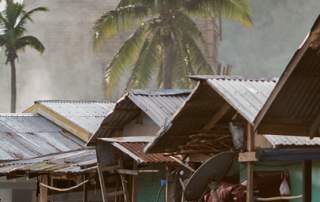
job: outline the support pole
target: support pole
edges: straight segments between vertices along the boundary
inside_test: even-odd
[[[88,187],[87,183],[83,185],[83,202],[87,202],[87,200],[88,196],[87,198],[88,193],[87,189]],[[87,180],[87,177],[85,173],[83,176],[84,180],[83,178],[84,181]]]
[[[247,187],[246,198],[246,202],[252,202],[253,198],[253,162],[248,162],[247,165]],[[253,152],[254,150],[254,137],[253,126],[250,124],[252,123],[247,122],[246,133],[247,131],[247,148],[248,152]]]
[[[108,202],[106,190],[105,185],[103,174],[101,165],[99,164],[101,163],[97,163],[97,168],[100,184],[101,190],[103,202]]]
[[[137,176],[133,175],[132,178],[133,179],[132,182],[132,202],[136,202],[136,198],[137,186]],[[137,161],[133,160],[133,170],[137,170],[138,169],[138,165]]]
[[[47,195],[48,189],[46,187],[42,186],[40,186],[40,193],[39,202],[47,202]],[[41,179],[40,183],[41,182],[44,184],[48,185],[48,175],[44,174],[45,175],[41,175]]]
[[[130,202],[130,200],[128,190],[127,182],[125,178],[125,175],[121,174],[120,173],[120,177],[124,193],[124,201],[126,202]],[[122,169],[124,168],[122,155],[120,152],[118,162],[121,170]]]
[[[303,202],[311,202],[312,198],[312,161],[310,160],[306,161],[303,161],[303,184]]]

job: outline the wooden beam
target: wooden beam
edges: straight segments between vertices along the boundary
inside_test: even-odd
[[[127,182],[124,175],[122,174],[120,174],[120,177],[124,193],[124,202],[130,202],[130,200],[128,190]],[[124,168],[122,155],[123,154],[119,153],[119,157],[118,162],[121,170],[122,169]]]
[[[88,196],[88,186],[86,182],[83,186],[83,202],[87,202]],[[83,178],[84,181],[88,179],[87,178],[86,174],[84,175],[83,176],[84,180]]]
[[[260,124],[260,125],[257,129],[257,133],[259,134],[263,134],[282,135],[301,136],[309,136],[309,127],[305,126],[293,125],[273,124]]]
[[[137,192],[136,194],[137,190],[137,176],[133,176],[132,179],[132,200],[130,201],[135,202],[136,202],[137,198]],[[138,169],[138,165],[137,161],[133,160],[133,170],[137,170]]]
[[[138,171],[136,170],[122,169],[118,169],[114,170],[109,170],[108,172],[112,174],[116,174],[116,173],[120,174],[129,175],[138,175]]]
[[[102,195],[103,202],[108,202],[106,190],[105,185],[103,174],[102,168],[100,164],[101,163],[97,163],[97,167],[98,173],[100,184]]]
[[[115,170],[120,168],[120,166],[119,165],[115,165],[113,166],[103,167],[102,170],[102,172],[107,171]]]
[[[246,202],[251,202],[253,199],[253,162],[248,162],[247,165],[247,186]],[[247,140],[247,150],[250,152],[254,152],[254,136],[253,127],[250,122],[247,122],[246,130]]]
[[[243,152],[239,153],[238,160],[238,162],[248,162],[257,161],[257,160],[255,156],[255,152],[244,152],[242,153]]]
[[[121,191],[111,192],[112,193],[107,193],[107,197],[111,197],[120,195],[124,194],[124,192],[122,189]]]
[[[170,156],[170,158],[174,160],[176,162],[190,170],[190,171],[195,172],[195,170],[191,167],[187,165],[180,160],[174,157],[175,156]]]
[[[319,113],[311,125],[309,129],[309,134],[310,138],[315,138],[313,137],[319,136],[319,132],[318,130],[320,123],[320,113]]]
[[[303,202],[311,202],[312,200],[312,161],[308,160],[310,161],[303,161],[303,177],[302,181],[303,187]]]
[[[225,102],[225,103],[215,114],[210,120],[207,125],[203,128],[204,131],[208,131],[212,128],[214,127],[214,126],[220,119],[224,114],[226,114],[231,107],[229,103]]]
[[[116,175],[116,183],[115,192],[119,191],[120,185],[120,181],[119,183],[120,179],[119,181],[120,176],[118,175]],[[118,195],[115,195],[115,202],[120,202],[120,199]]]
[[[141,113],[141,109],[116,109],[112,112],[119,113],[124,113],[133,114],[137,114]]]
[[[101,124],[100,129],[106,130],[111,129],[123,129],[124,127],[125,126],[117,125],[102,125]]]
[[[46,187],[40,185],[40,191],[39,202],[47,202],[47,198],[48,190]],[[48,185],[48,175],[44,174],[46,175],[41,175],[41,182],[44,184]]]

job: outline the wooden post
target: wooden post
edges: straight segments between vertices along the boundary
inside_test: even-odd
[[[130,202],[130,200],[128,190],[127,184],[125,178],[126,177],[122,174],[120,174],[121,181],[124,193],[124,201],[126,202]],[[118,161],[119,163],[120,169],[123,169],[124,168],[122,155],[120,152]]]
[[[119,177],[121,176],[117,175],[116,176],[116,189],[115,187],[116,192],[119,191],[119,186],[120,188],[119,183],[120,185],[119,181]],[[120,202],[119,195],[115,195],[115,202]]]
[[[137,176],[133,175],[132,178],[132,202],[136,202],[136,198],[137,194],[136,196],[137,188]],[[133,170],[138,170],[138,165],[137,161],[133,160]]]
[[[47,202],[47,191],[48,191],[46,187],[40,185],[40,193],[39,202]],[[41,175],[41,178],[40,182],[42,182],[44,184],[48,185],[48,175]]]
[[[87,202],[87,200],[88,196],[87,198],[88,193],[87,188],[88,186],[86,182],[83,186],[83,202]],[[83,180],[85,181],[87,178],[86,174],[83,175]]]
[[[99,178],[100,184],[102,195],[103,202],[108,202],[106,190],[105,185],[103,174],[101,165],[99,164],[101,163],[97,163],[97,169]]]
[[[308,160],[309,161],[303,161],[303,195],[303,202],[311,202],[312,198],[312,161]]]
[[[247,165],[247,187],[246,198],[246,202],[251,202],[253,199],[253,162],[248,162]],[[250,152],[254,151],[254,136],[253,127],[250,122],[247,122],[246,133],[247,131],[247,148],[248,152]]]
[[[170,195],[171,185],[170,187],[171,183],[169,183],[168,177],[166,180],[167,180],[166,186],[165,189],[166,189],[165,192],[165,202],[170,202],[171,200],[169,199],[171,199]],[[170,166],[166,166],[166,176],[169,176],[171,171]]]

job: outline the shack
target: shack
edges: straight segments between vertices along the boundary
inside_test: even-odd
[[[277,83],[278,79],[257,78],[253,78],[233,76],[193,76],[192,78],[198,80],[198,85],[186,100],[184,104],[168,122],[166,128],[162,128],[144,150],[147,153],[158,152],[184,155],[184,159],[188,159],[189,163],[198,162],[203,163],[209,158],[218,153],[225,151],[231,151],[235,153],[239,153],[239,157],[231,170],[230,175],[239,174],[238,182],[244,182],[247,178],[247,174],[244,169],[249,167],[255,165],[249,173],[253,175],[253,168],[255,171],[280,171],[278,183],[278,188],[280,187],[282,170],[286,169],[290,172],[291,188],[291,195],[300,198],[303,190],[302,183],[302,162],[298,159],[283,159],[273,163],[266,163],[265,159],[257,157],[251,153],[242,153],[241,150],[245,150],[252,149],[253,153],[260,151],[271,150],[275,148],[284,150],[291,149],[303,148],[315,149],[320,146],[320,138],[311,139],[304,137],[298,137],[263,135],[255,135],[250,149],[245,147],[248,146],[246,136],[243,136],[243,147],[236,146],[241,141],[235,141],[235,137],[230,126],[230,122],[234,126],[245,128],[251,126],[258,113],[264,104]],[[317,182],[313,184],[313,189],[320,189],[320,184]],[[319,164],[315,164],[313,168],[315,172],[319,172]],[[251,160],[255,162],[250,164],[244,163]],[[265,194],[264,197],[270,197],[276,195],[269,195]],[[319,197],[316,192],[313,197]],[[302,199],[296,199],[297,202]]]
[[[177,197],[181,197],[181,194],[176,196],[174,188],[167,184],[167,186],[161,190],[161,180],[166,180],[166,176],[173,172],[176,167],[180,167],[179,159],[174,160],[170,157],[162,154],[143,154],[143,147],[148,143],[161,127],[163,127],[170,118],[182,104],[190,93],[190,90],[134,90],[129,92],[117,101],[115,108],[105,118],[102,122],[99,128],[89,141],[87,145],[96,145],[98,161],[101,167],[97,166],[102,172],[117,167],[121,181],[125,201],[156,201],[158,196],[158,201],[178,201]],[[104,179],[100,179],[102,184]],[[169,189],[173,189],[170,193]]]
[[[9,161],[25,160],[26,159],[42,156],[58,152],[64,152],[81,148],[85,145],[85,142],[67,131],[39,115],[27,114],[0,114],[0,136],[1,140],[0,149],[0,159],[1,163]],[[28,201],[32,202],[36,201],[35,193],[36,189],[36,184],[34,179],[30,180],[26,177],[15,180],[10,180],[12,176],[7,176],[7,178],[0,178],[0,185],[2,201],[7,202],[13,202],[24,201]]]

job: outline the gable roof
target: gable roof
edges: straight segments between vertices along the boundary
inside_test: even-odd
[[[133,90],[130,91],[118,100],[114,108],[104,119],[101,124],[99,128],[89,141],[87,145],[93,145],[95,140],[102,137],[109,137],[115,130],[123,128],[125,124],[138,117],[142,112],[149,116],[159,127],[162,127],[166,120],[170,118],[181,105],[185,100],[189,94],[190,94],[191,90]]]
[[[0,114],[0,137],[1,141],[0,148],[0,161],[18,160],[32,158],[53,153],[67,151],[82,148],[86,143],[45,118],[39,115],[27,114]]]
[[[320,70],[320,57],[317,50],[313,50],[310,46],[312,39],[312,33],[316,30],[320,28],[320,14],[316,21],[298,49],[293,56],[280,78],[274,90],[270,96],[254,121],[254,127],[260,134],[265,133],[283,135],[291,135],[308,136],[312,137],[316,136],[320,136],[318,132],[318,126],[320,122],[320,84],[319,80]]]
[[[86,142],[99,127],[102,121],[109,112],[114,108],[115,104],[114,102],[94,101],[83,101],[61,100],[45,100],[41,101],[35,101],[34,105],[25,111],[25,113],[30,113],[39,114],[54,122],[83,140]]]
[[[203,147],[207,146],[208,152],[216,150],[216,151],[229,150],[233,147],[230,130],[229,129],[229,122],[236,113],[240,114],[251,123],[274,87],[277,79],[255,78],[236,76],[192,76],[191,78],[198,80],[198,85],[188,97],[184,104],[168,122],[166,127],[161,129],[156,135],[153,141],[148,144],[144,150],[146,153],[165,152],[169,152],[169,150],[177,150],[179,146],[183,145],[190,144],[192,135],[202,133],[209,133],[213,136],[216,135],[217,137],[228,136],[220,145],[214,143],[206,145],[202,143]],[[204,131],[204,128],[215,114],[219,114],[222,108],[226,108],[224,115],[213,125],[214,127],[207,131]]]

